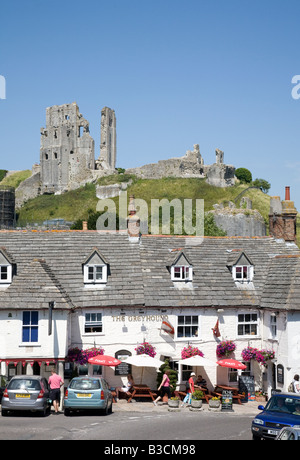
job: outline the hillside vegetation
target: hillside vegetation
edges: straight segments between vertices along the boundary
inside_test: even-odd
[[[204,205],[205,211],[212,210],[214,204],[223,202],[234,201],[237,196],[249,186],[245,184],[239,184],[232,187],[222,188],[211,186],[207,183],[205,179],[191,178],[171,178],[155,179],[151,180],[147,179],[138,179],[134,176],[130,176],[125,174],[117,174],[99,179],[98,185],[108,185],[123,182],[133,181],[128,187],[127,192],[128,201],[131,194],[138,198],[145,200],[148,204],[149,214],[151,209],[151,199],[166,199],[170,201],[174,199],[204,199]],[[96,212],[96,208],[98,201],[96,194],[96,184],[88,184],[74,191],[67,192],[61,195],[44,195],[28,201],[23,206],[18,212],[18,226],[24,226],[28,223],[38,222],[42,222],[48,219],[63,218],[68,221],[88,220],[90,215]],[[250,189],[245,194],[252,199],[253,205],[253,209],[257,209],[262,215],[267,223],[268,219],[269,205],[270,197],[257,189]],[[118,211],[119,198],[113,198]],[[12,182],[14,174],[9,178]],[[5,178],[1,183],[5,183]]]

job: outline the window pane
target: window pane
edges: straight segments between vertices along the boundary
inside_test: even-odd
[[[178,326],[177,336],[181,338],[182,336],[183,338],[183,328],[181,325],[179,328]]]
[[[185,316],[184,319],[186,325],[190,325],[191,323],[191,316]]]
[[[1,280],[7,280],[8,278],[8,267],[4,266],[1,266],[0,269],[0,276]]]
[[[192,335],[193,337],[197,337],[198,335],[198,326],[193,326],[192,329]]]
[[[198,324],[198,316],[193,316],[192,319],[192,324]]]
[[[184,316],[178,316],[178,324],[184,324]]]
[[[244,315],[243,314],[239,314],[238,317],[238,322],[240,323],[244,321]]]
[[[31,328],[31,342],[38,342],[38,327],[35,326]]]
[[[94,272],[93,267],[88,267],[88,278],[89,280],[93,280],[94,278]]]
[[[244,329],[242,325],[238,325],[238,335],[244,335]]]
[[[96,279],[98,280],[102,280],[102,271],[103,267],[99,266],[97,266],[96,269]]]
[[[23,325],[29,325],[30,323],[30,312],[28,311],[24,312],[23,313]]]
[[[36,311],[32,311],[31,314],[31,324],[34,325],[38,325],[38,312]]]
[[[22,342],[29,342],[30,332],[30,328],[28,327],[23,327],[22,336]]]

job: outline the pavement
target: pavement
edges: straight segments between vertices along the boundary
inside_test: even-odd
[[[126,399],[122,399],[117,402],[113,404],[113,412],[128,412],[159,413],[168,412],[169,408],[167,403],[158,402],[156,406],[152,402],[139,402],[133,401],[129,404]],[[229,414],[244,416],[254,416],[260,412],[258,408],[259,404],[263,404],[256,401],[248,401],[250,402],[240,404],[236,403],[233,403],[233,411]],[[226,413],[223,411],[210,411],[207,403],[202,403],[202,411],[209,413],[214,413],[219,412]],[[176,411],[189,411],[189,407],[185,406],[187,407],[176,409]]]

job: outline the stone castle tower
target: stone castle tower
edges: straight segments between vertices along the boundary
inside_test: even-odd
[[[114,170],[116,166],[116,120],[115,111],[107,107],[104,107],[101,112],[101,125],[100,129],[101,135],[100,152],[100,156],[96,163],[96,168],[106,170]]]
[[[83,118],[76,103],[59,105],[46,108],[46,128],[41,128],[40,165],[41,193],[59,193],[73,188],[89,177],[90,171],[95,169],[94,146],[94,141],[89,132],[89,124],[87,120]]]

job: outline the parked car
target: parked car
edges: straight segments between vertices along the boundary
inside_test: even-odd
[[[44,416],[50,411],[49,390],[48,382],[44,377],[33,375],[19,375],[12,378],[8,384],[4,392],[1,404],[1,408],[2,416],[6,416],[9,411],[32,411],[39,412]]]
[[[282,428],[275,440],[300,440],[300,424],[299,426],[289,427]]]
[[[112,412],[113,397],[106,381],[101,377],[96,376],[90,377],[87,376],[83,377],[76,377],[71,380],[65,394],[64,403],[64,414],[69,416],[71,411],[99,409],[106,415]]]
[[[279,434],[281,429],[285,427],[292,427],[300,425],[300,394],[292,393],[276,393],[269,400],[265,407],[260,405],[258,407],[262,412],[257,415],[252,422],[252,435],[254,440],[265,439],[275,439]]]
[[[0,405],[2,400],[2,399],[5,388],[8,382],[8,378],[6,376],[2,375],[0,375]]]

